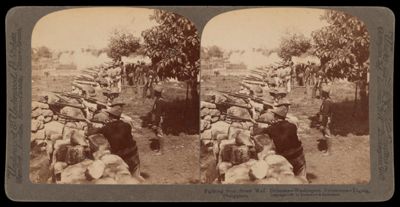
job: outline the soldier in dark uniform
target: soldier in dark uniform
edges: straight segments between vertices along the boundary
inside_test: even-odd
[[[320,129],[323,135],[323,138],[321,144],[323,155],[329,155],[330,153],[330,142],[331,134],[330,129],[331,121],[333,110],[332,111],[333,105],[333,103],[329,95],[330,93],[329,87],[325,85],[321,87],[321,96],[322,102],[320,107],[319,116],[320,121],[321,125],[320,124]]]
[[[155,99],[151,114],[152,124],[152,128],[156,134],[156,138],[155,139],[154,138],[152,143],[153,147],[152,146],[153,149],[156,153],[156,155],[161,155],[162,153],[163,140],[162,139],[164,135],[163,130],[162,128],[165,114],[165,101],[162,96],[162,90],[161,86],[157,85],[154,89],[154,93]]]
[[[280,155],[284,157],[290,162],[293,167],[293,171],[295,175],[301,177],[306,180],[306,163],[302,145],[302,143],[299,139],[297,133],[297,129],[296,125],[289,122],[285,120],[287,113],[287,109],[284,105],[273,109],[270,111],[274,114],[274,118],[269,127],[264,128],[260,128],[257,123],[253,119],[254,126],[252,132],[252,136],[259,134],[266,134],[271,137],[274,143],[275,147],[276,154]]]
[[[115,154],[121,157],[127,164],[132,175],[132,176],[143,179],[140,175],[140,165],[139,154],[136,142],[133,138],[131,131],[131,126],[127,123],[123,122],[120,118],[122,113],[122,105],[117,105],[110,108],[106,111],[109,115],[109,121],[101,128],[94,128],[89,122],[87,133],[88,136],[94,134],[101,133],[108,140],[111,149],[111,153]]]

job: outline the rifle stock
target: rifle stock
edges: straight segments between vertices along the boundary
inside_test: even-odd
[[[221,114],[226,115],[226,117],[232,120],[244,121],[249,122],[253,122],[249,119],[245,119],[247,118],[238,117],[233,115],[225,114],[227,113],[223,113]],[[259,120],[255,120],[256,122],[261,123],[269,124],[268,122],[264,121],[257,119]]]
[[[230,106],[234,106],[247,109],[251,109],[251,107],[238,104],[225,102],[220,102],[222,103],[214,103],[217,105]]]
[[[263,101],[262,99],[253,97],[248,95],[242,94],[237,94],[229,92],[222,91],[218,91],[221,93],[235,97],[245,99],[249,99],[249,98],[254,101],[260,103]]]

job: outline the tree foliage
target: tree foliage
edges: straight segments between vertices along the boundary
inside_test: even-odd
[[[108,49],[107,51],[107,55],[114,60],[118,60],[119,59],[123,56],[128,56],[135,52],[140,48],[139,39],[139,38],[133,36],[133,34],[120,30],[114,30],[109,39]]]
[[[223,53],[222,49],[217,46],[214,45],[208,48],[208,55],[211,57],[221,58],[223,57]]]
[[[291,60],[293,56],[299,56],[301,55],[311,48],[311,43],[310,39],[308,39],[302,34],[288,34],[281,39],[281,42],[279,48],[278,55],[285,61],[289,61]]]
[[[329,25],[313,32],[312,37],[316,47],[314,54],[321,59],[321,68],[325,73],[328,78],[346,78],[351,81],[355,81],[365,79],[368,71],[369,66],[368,62],[369,56],[369,51],[370,39],[367,30],[366,25],[355,17],[339,11],[327,10],[321,19],[325,19]]]
[[[200,40],[196,29],[193,23],[186,18],[179,15],[161,10],[155,10],[152,17],[159,25],[143,32],[142,34],[144,41],[144,50],[146,55],[150,57],[153,66],[159,77],[164,78],[168,77],[177,78],[180,80],[196,80],[199,72],[200,60],[199,62],[200,50]]]
[[[50,49],[44,46],[43,46],[36,48],[32,48],[31,52],[32,58],[32,59],[36,61],[43,58],[52,58],[52,52],[49,50]]]

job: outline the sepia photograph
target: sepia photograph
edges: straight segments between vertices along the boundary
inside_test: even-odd
[[[174,13],[156,9],[120,7],[92,7],[59,10],[43,16],[36,24],[33,30],[31,44],[32,90],[31,135],[29,177],[32,183],[63,184],[194,184],[200,182],[199,153],[199,102],[200,39],[197,29],[189,19]]]
[[[242,9],[226,12],[213,17],[206,25],[202,33],[200,57],[201,64],[200,91],[200,140],[201,183],[214,184],[368,184],[371,178],[369,127],[369,97],[370,37],[365,24],[355,16],[337,10],[300,8],[257,8],[255,9]]]

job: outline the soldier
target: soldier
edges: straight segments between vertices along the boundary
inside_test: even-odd
[[[154,93],[155,99],[153,107],[151,113],[152,124],[152,128],[155,132],[157,138],[153,140],[154,145],[154,150],[156,153],[156,155],[161,155],[162,153],[162,149],[163,145],[162,140],[163,136],[164,136],[162,128],[165,114],[165,108],[164,110],[165,105],[165,101],[163,97],[162,96],[162,91],[163,91],[160,85],[156,85],[154,89]]]
[[[321,89],[321,96],[322,102],[318,116],[321,124],[320,129],[323,135],[322,144],[321,142],[323,155],[329,155],[330,153],[330,142],[331,134],[330,129],[331,121],[333,110],[332,111],[333,103],[329,94],[330,94],[330,90],[328,86],[324,85]]]
[[[298,137],[297,132],[297,126],[285,120],[287,113],[287,107],[281,106],[271,110],[274,117],[269,126],[265,128],[260,128],[257,123],[252,119],[254,126],[252,130],[252,136],[259,134],[266,134],[271,137],[275,146],[275,150],[277,154],[283,156],[290,162],[293,167],[293,171],[295,175],[304,178],[306,181],[306,163],[304,154],[302,144]]]
[[[287,92],[285,88],[279,88],[277,89],[273,89],[269,92],[272,97],[274,101],[274,104],[278,104],[281,99],[287,96]]]
[[[86,134],[87,136],[98,133],[103,134],[108,141],[110,145],[110,149],[111,153],[119,156],[128,164],[131,175],[141,179],[143,179],[140,175],[140,165],[139,154],[136,142],[133,138],[131,132],[131,126],[127,123],[123,122],[120,118],[122,113],[122,105],[117,105],[105,110],[109,115],[109,120],[103,127],[99,128],[94,128],[89,121],[88,128]]]
[[[319,71],[317,74],[317,79],[314,85],[312,93],[312,98],[319,98],[321,94],[321,86],[323,82],[323,77],[324,75],[322,71]]]

